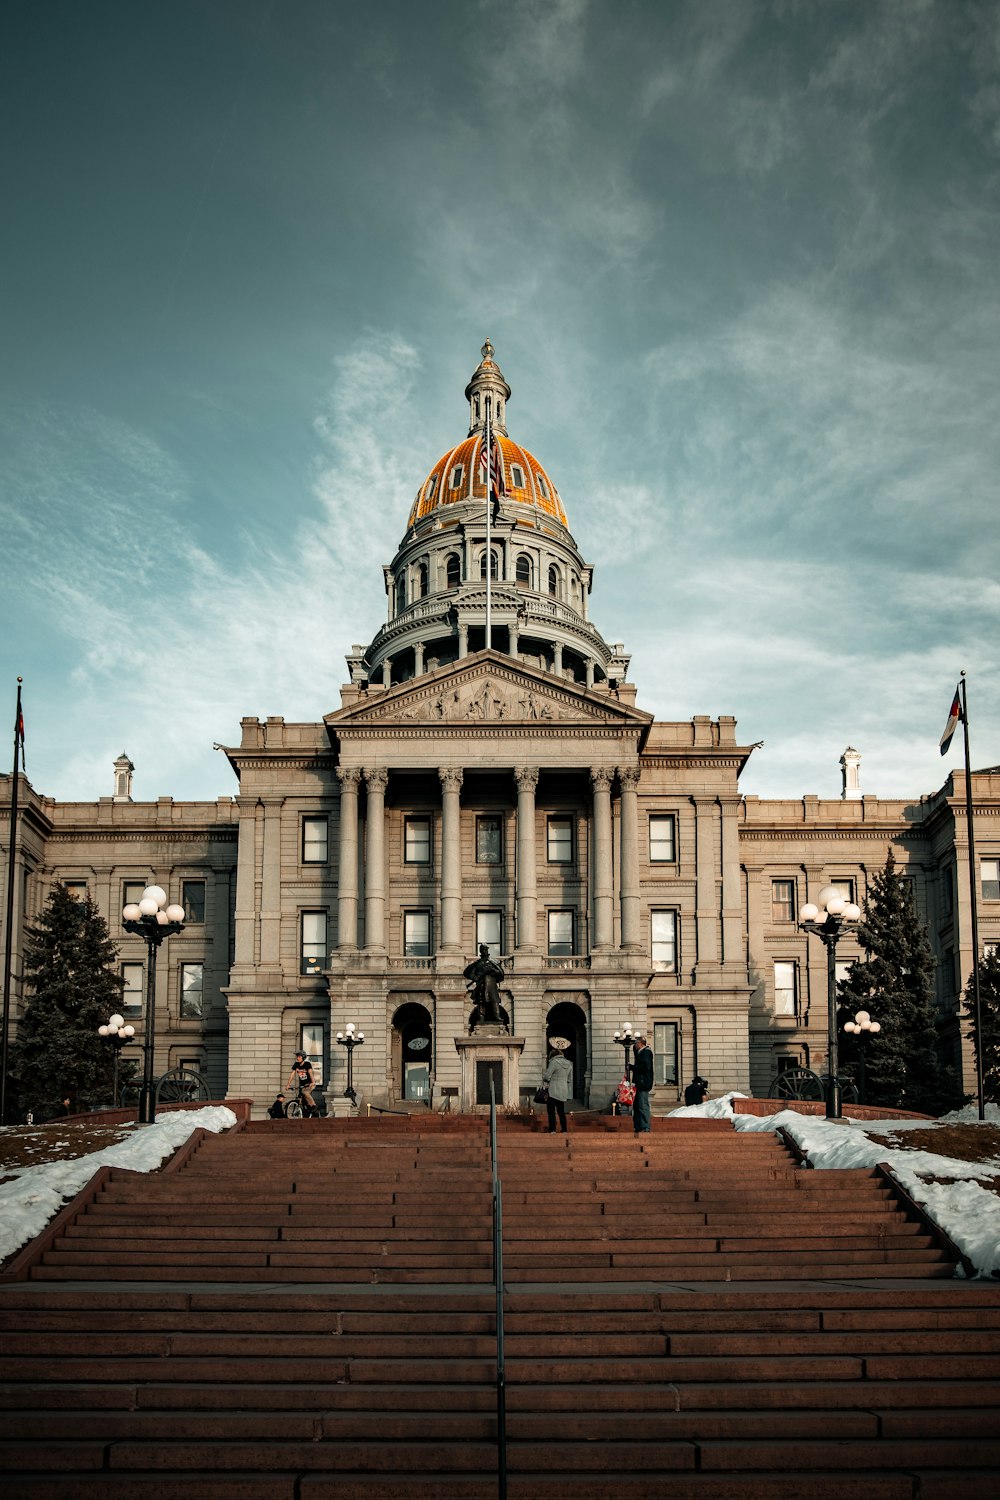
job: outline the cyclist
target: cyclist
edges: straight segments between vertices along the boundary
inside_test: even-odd
[[[312,1066],[304,1052],[300,1050],[296,1054],[285,1089],[292,1087],[293,1080],[298,1089],[303,1105],[303,1117],[319,1117],[319,1109],[315,1102],[312,1092],[314,1084],[314,1076]]]

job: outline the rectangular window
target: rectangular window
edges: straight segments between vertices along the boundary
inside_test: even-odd
[[[182,903],[185,913],[185,924],[203,924],[205,920],[206,884],[203,880],[182,881]]]
[[[795,920],[795,881],[790,879],[774,879],[772,883],[772,920],[776,922],[789,922]]]
[[[552,863],[573,863],[573,821],[571,817],[560,816],[558,817],[549,817],[547,823],[547,860]]]
[[[124,881],[122,887],[122,907],[131,904],[138,904],[146,885],[144,881]]]
[[[300,974],[307,975],[321,973],[325,966],[327,957],[327,911],[306,911],[301,914],[301,931]]]
[[[652,863],[676,863],[676,820],[673,814],[658,814],[649,816],[649,858]]]
[[[988,958],[996,954],[1000,947],[1000,943],[994,942],[984,942],[983,947],[983,957]]]
[[[651,925],[651,955],[654,968],[666,972],[677,973],[677,912],[670,910],[655,910],[650,913]]]
[[[550,956],[568,956],[574,954],[574,912],[571,908],[560,910],[548,910],[548,952]]]
[[[949,867],[944,869],[943,874],[943,896],[944,910],[945,914],[952,914],[954,907],[954,881],[952,869]]]
[[[676,1022],[655,1022],[653,1028],[654,1077],[655,1084],[676,1086],[678,1082],[678,1027]]]
[[[476,817],[476,863],[498,865],[502,863],[503,843],[503,825],[500,817],[491,815]]]
[[[849,975],[852,965],[852,961],[841,961],[837,960],[835,964],[835,981],[838,986],[846,981]]]
[[[834,877],[831,883],[835,885],[839,890],[845,902],[855,903],[855,880],[851,878]]]
[[[775,995],[775,1015],[795,1017],[797,1013],[797,963],[789,961],[776,961],[773,968]]]
[[[185,1019],[200,1019],[203,1015],[203,989],[204,967],[203,963],[181,963],[180,968],[180,1018]]]
[[[325,1031],[322,1023],[303,1023],[300,1027],[299,1048],[305,1053],[307,1060],[312,1064],[315,1086],[323,1086],[324,1080]]]
[[[405,822],[404,855],[405,863],[430,864],[430,818],[426,816],[420,817],[406,817]]]
[[[413,910],[404,912],[403,920],[404,934],[404,952],[405,956],[422,957],[430,956],[431,951],[431,918],[429,910]]]
[[[502,953],[502,926],[502,911],[497,909],[477,910],[476,917],[476,937],[477,951],[480,944],[488,945],[490,958],[497,960]]]
[[[981,860],[982,898],[986,900],[1000,900],[1000,860]]]
[[[142,1013],[144,999],[144,967],[142,963],[129,962],[121,965],[120,971],[123,982],[122,1013],[128,1020]]]
[[[77,880],[73,879],[63,881],[66,890],[75,899],[84,899],[88,892],[88,885],[86,880]]]
[[[324,816],[305,816],[302,821],[302,863],[317,864],[326,864],[328,860],[328,818]]]

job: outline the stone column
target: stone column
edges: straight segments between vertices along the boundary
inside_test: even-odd
[[[442,793],[441,947],[445,950],[459,951],[461,946],[461,906],[460,792],[464,775],[460,768],[446,768],[439,771]]]
[[[264,832],[261,901],[261,943],[260,960],[262,967],[277,968],[280,962],[280,928],[281,912],[280,889],[281,821],[283,798],[267,797],[261,799],[264,807]]]
[[[414,646],[415,668],[415,675],[418,676],[424,673],[424,642],[417,642]]]
[[[512,623],[509,627],[509,655],[515,658],[518,656],[519,646],[519,628],[516,623]]]
[[[610,793],[612,773],[604,768],[591,769],[590,777],[593,794],[593,818],[594,840],[593,867],[594,932],[593,945],[595,949],[607,949],[613,944],[613,893],[612,826]]]
[[[391,686],[392,663],[391,659],[388,655],[384,660],[382,666],[382,673],[383,687],[387,689]]]
[[[368,797],[366,826],[365,891],[365,950],[384,951],[385,873],[384,802],[388,776],[386,768],[366,768],[364,773]]]
[[[238,798],[239,812],[234,968],[249,969],[255,964],[256,912],[255,886],[257,798]]]
[[[515,897],[517,950],[535,951],[537,947],[537,905],[535,829],[535,795],[539,773],[536,767],[517,767],[514,772],[517,789],[516,850],[516,882]]]
[[[468,656],[468,625],[463,622],[458,624],[458,655],[460,659]]]
[[[634,949],[640,946],[639,920],[639,901],[638,801],[637,792],[640,770],[638,766],[618,767],[621,790],[621,946],[625,949]]]
[[[563,670],[562,649],[562,642],[557,641],[553,643],[553,659],[552,670],[555,675],[562,675]]]
[[[594,684],[594,676],[595,664],[593,658],[588,657],[585,662],[586,678],[586,688],[593,688]]]
[[[699,966],[718,964],[720,957],[720,928],[717,883],[717,850],[719,846],[718,803],[715,797],[692,797],[692,802],[695,808],[697,961]]]
[[[360,772],[357,768],[341,767],[337,771],[341,789],[340,800],[339,854],[338,871],[338,949],[356,949],[358,934],[358,793]]]
[[[744,968],[746,959],[742,933],[743,925],[742,893],[739,872],[739,818],[741,799],[737,796],[727,796],[719,798],[722,818],[722,960],[724,964],[737,964]]]

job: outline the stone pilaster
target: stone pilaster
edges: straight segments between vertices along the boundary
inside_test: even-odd
[[[613,942],[613,889],[612,822],[610,793],[612,773],[604,768],[591,769],[590,777],[593,795],[593,818],[594,840],[593,864],[594,948],[602,950],[609,949]]]
[[[360,773],[357,768],[341,767],[337,771],[341,789],[339,840],[338,885],[338,948],[342,950],[356,949],[358,936],[358,792]]]
[[[460,792],[464,773],[460,768],[446,768],[439,771],[442,794],[441,947],[447,951],[459,951],[461,944],[461,904]]]
[[[385,919],[385,827],[384,806],[388,772],[385,768],[366,768],[364,772],[368,799],[366,825],[365,892],[365,948],[369,951],[385,951],[384,923]]]
[[[636,950],[640,945],[639,916],[640,898],[638,832],[638,802],[637,791],[640,774],[639,766],[617,768],[621,790],[621,945],[624,950]]]
[[[517,789],[515,910],[516,908],[516,948],[521,951],[534,951],[537,947],[537,900],[535,826],[535,796],[539,773],[536,767],[518,767],[514,772]]]

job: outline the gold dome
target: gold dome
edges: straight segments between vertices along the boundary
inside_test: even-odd
[[[418,491],[409,516],[409,529],[436,510],[460,503],[480,502],[484,507],[486,500],[485,477],[480,469],[481,433],[475,432],[440,458]],[[536,512],[551,517],[568,529],[567,516],[557,491],[545,469],[532,454],[507,436],[498,431],[496,440],[502,454],[506,493],[503,500],[503,508],[509,518],[528,526],[537,524]]]

